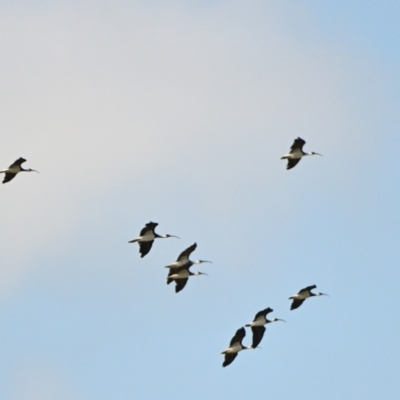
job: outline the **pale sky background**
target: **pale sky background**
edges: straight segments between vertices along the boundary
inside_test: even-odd
[[[0,73],[1,169],[22,156],[28,160],[24,167],[38,169],[41,174],[21,174],[0,189],[0,400],[257,399],[399,399],[400,324],[399,315],[400,160],[397,153],[400,146],[400,3],[396,1],[309,0],[299,1],[197,1],[4,1],[0,2]],[[222,354],[235,331],[266,306],[275,310],[272,316],[288,320],[268,327],[260,350],[243,351],[230,367],[222,368]],[[199,245],[192,257],[214,261],[191,269],[209,273],[209,277],[194,277],[179,295],[166,282],[165,266],[195,240]],[[137,245],[127,244],[149,220],[159,222],[158,232],[179,235],[181,239],[158,240],[147,257],[140,259]],[[280,158],[298,135],[308,141],[304,150],[320,152],[324,156],[306,158],[290,172]],[[311,283],[331,296],[311,299],[296,311],[289,311],[289,296]],[[250,331],[243,343],[250,344]]]

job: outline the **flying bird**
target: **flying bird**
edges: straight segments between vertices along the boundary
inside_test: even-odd
[[[158,235],[160,234],[155,233],[155,229],[159,224],[151,221],[146,224],[144,228],[140,231],[140,235],[139,237],[128,242],[129,243],[139,242],[139,251],[141,255],[141,258],[148,254],[152,247],[154,240],[158,238],[167,238],[172,237],[179,238],[176,236],[167,234],[163,235]]]
[[[311,292],[311,290],[316,288],[317,286],[316,285],[312,285],[302,289],[296,294],[288,298],[294,301],[292,302],[290,310],[291,309],[292,310],[296,309],[302,305],[302,304],[307,298],[312,297],[325,295],[328,296],[327,294],[318,292],[314,293]]]
[[[281,157],[281,159],[287,159],[288,161],[286,169],[291,169],[297,165],[301,159],[302,157],[307,156],[317,155],[322,156],[322,155],[318,153],[312,152],[307,153],[303,151],[303,147],[306,142],[302,139],[299,137],[295,139],[290,149],[289,153]]]
[[[244,327],[240,327],[242,328],[238,329],[233,337],[230,342],[230,347],[220,353],[225,355],[225,358],[223,363],[222,366],[225,367],[231,364],[237,356],[238,352],[248,349],[252,349],[252,346],[243,346],[242,341],[246,334],[245,329]]]
[[[196,249],[197,245],[195,242],[194,244],[188,247],[188,248],[181,252],[176,261],[166,266],[166,268],[175,268],[179,267],[186,266],[188,265],[189,267],[195,264],[208,263],[212,263],[211,261],[201,260],[191,261],[189,258],[190,254]]]
[[[0,173],[5,173],[5,176],[2,183],[6,183],[10,181],[20,172],[37,172],[38,174],[38,171],[31,169],[25,169],[21,167],[22,163],[26,162],[26,159],[25,159],[21,157],[18,159],[12,164],[7,168],[0,171]]]
[[[190,268],[192,264],[189,263],[185,265],[180,267],[170,267],[169,273],[167,279],[167,284],[169,284],[174,281],[175,281],[175,292],[177,293],[181,291],[186,285],[189,278],[189,277],[193,276],[206,275],[208,274],[201,272],[196,272],[192,273],[189,269]]]
[[[275,318],[269,321],[266,317],[268,313],[273,312],[273,309],[269,308],[260,311],[255,315],[254,320],[250,323],[245,325],[247,327],[251,327],[253,335],[252,342],[252,348],[256,348],[261,341],[266,330],[265,325],[269,323],[280,321],[285,321],[281,319]]]

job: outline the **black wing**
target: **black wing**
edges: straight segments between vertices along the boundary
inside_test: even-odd
[[[11,173],[5,173],[5,176],[2,183],[3,183],[3,184],[8,182],[12,180],[16,175],[17,174]]]
[[[233,337],[230,342],[230,347],[234,345],[235,343],[240,342],[242,341],[246,334],[245,329],[243,326],[242,328],[238,329]]]
[[[302,139],[299,137],[296,139],[295,139],[290,149],[290,151],[294,151],[294,150],[298,149],[302,150],[303,147],[306,142]]]
[[[146,235],[144,234],[147,232],[153,230],[158,226],[158,223],[155,223],[150,221],[150,222],[146,224],[144,228],[140,231],[140,236]]]
[[[261,341],[266,330],[267,329],[263,326],[256,326],[251,328],[253,333],[252,343],[252,347],[255,348],[258,346]]]
[[[318,286],[314,285],[310,285],[312,286],[309,286],[300,290],[299,293],[300,294],[304,292],[310,292],[311,290],[316,288]]]
[[[301,304],[306,300],[304,299],[294,299],[291,305],[290,311],[291,310],[292,310],[296,309],[301,306]]]
[[[152,247],[154,240],[153,241],[139,242],[139,251],[141,255],[141,259],[142,258],[149,253]]]
[[[269,308],[260,311],[256,314],[253,321],[257,320],[260,316],[266,316],[268,313],[273,312],[273,309],[272,309],[268,307]]]
[[[196,249],[197,245],[195,242],[194,244],[189,247],[182,252],[181,253],[178,257],[177,260],[178,261],[184,257],[188,259],[188,258],[192,252]]]
[[[183,289],[186,285],[188,280],[188,278],[184,279],[176,279],[175,281],[176,285],[175,288],[175,292],[177,293]]]
[[[301,158],[289,158],[287,159],[288,161],[286,169],[288,170],[293,168],[300,162]]]
[[[16,166],[21,166],[22,163],[26,162],[26,159],[25,159],[21,157],[20,158],[16,160],[13,164],[10,165],[10,168]]]
[[[170,268],[168,273],[167,280],[167,284],[169,284],[175,280],[173,279],[171,279],[170,276],[173,275],[178,272],[178,268],[174,267],[175,268]]]
[[[238,353],[228,353],[226,354],[225,355],[225,359],[222,365],[224,367],[225,367],[231,364],[237,356]]]
[[[178,269],[179,268],[174,267],[176,268],[170,268],[168,274],[167,281],[170,279],[170,276],[176,273],[177,273]],[[169,283],[170,283],[170,282],[166,282]]]

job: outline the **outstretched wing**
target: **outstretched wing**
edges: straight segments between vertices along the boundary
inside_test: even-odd
[[[13,164],[11,164],[9,168],[15,167],[16,166],[21,166],[22,163],[26,162],[26,159],[25,159],[21,157],[20,158],[16,160]]]
[[[144,228],[140,231],[140,236],[144,236],[148,231],[152,231],[153,230],[157,227],[158,223],[155,223],[150,221],[150,222],[146,224]]]
[[[291,305],[290,311],[291,310],[292,310],[296,309],[301,306],[301,304],[306,300],[304,299],[294,299]]]
[[[226,355],[225,353],[225,358],[223,363],[222,366],[225,367],[231,364],[237,356],[238,353],[227,353]]]
[[[288,161],[286,169],[288,170],[293,168],[300,162],[301,158],[289,158],[287,159]]]
[[[296,139],[295,139],[290,149],[290,153],[291,152],[298,149],[302,150],[303,147],[306,142],[302,139],[299,137]]]
[[[153,241],[139,242],[139,251],[141,255],[141,259],[142,258],[149,253],[152,247],[154,240]]]
[[[235,343],[240,342],[242,341],[246,334],[245,328],[243,327],[239,329],[238,329],[233,337],[230,342],[230,347],[234,345]]]
[[[176,293],[180,292],[186,285],[188,281],[188,278],[184,279],[176,279],[175,282],[176,283],[175,290]]]
[[[266,330],[267,329],[263,326],[256,326],[251,328],[253,333],[252,343],[252,347],[255,348],[258,346],[261,341]]]
[[[184,259],[188,260],[189,257],[192,252],[196,249],[197,245],[195,242],[194,244],[189,247],[183,251],[182,251],[180,255],[178,256],[177,261],[183,261]]]
[[[17,174],[11,173],[5,173],[5,176],[2,183],[3,183],[3,184],[8,182],[12,180],[16,175]]]
[[[274,311],[269,307],[265,309],[260,311],[255,315],[254,320],[254,321],[258,319],[258,318],[262,316],[266,316],[269,313]]]
[[[313,289],[314,289],[318,286],[314,285],[310,285],[312,286],[309,286],[300,290],[299,293],[300,294],[304,293],[309,292]]]

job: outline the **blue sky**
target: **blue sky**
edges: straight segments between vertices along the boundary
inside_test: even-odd
[[[400,7],[397,2],[325,1],[280,2],[238,1],[115,2],[90,0],[60,4],[49,2],[3,2],[0,6],[1,49],[4,61],[0,64],[2,140],[0,163],[5,167],[22,155],[40,174],[22,174],[1,189],[0,316],[0,400],[219,399],[309,399],[396,399],[400,388],[397,375],[399,352],[398,292],[399,182],[399,71]],[[241,353],[232,365],[222,369],[222,355],[236,329],[251,321],[257,311],[267,307],[274,308],[273,316],[287,320],[268,327],[260,349]],[[194,268],[210,275],[193,278],[179,295],[165,283],[167,264],[194,241],[199,245],[193,257],[214,261]],[[178,235],[181,239],[157,240],[150,254],[140,260],[137,246],[126,243],[150,220],[159,222],[158,232]],[[281,159],[297,135],[308,141],[304,150],[320,152],[324,156],[307,158],[289,172]],[[311,283],[330,296],[309,300],[297,311],[289,311],[289,296]]]

